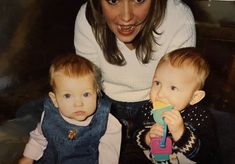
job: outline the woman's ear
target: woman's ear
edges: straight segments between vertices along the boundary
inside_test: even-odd
[[[194,93],[192,98],[189,104],[192,105],[193,105],[201,101],[205,96],[205,91],[201,90],[196,90]]]
[[[49,92],[48,94],[53,103],[56,108],[58,108],[58,106],[55,94],[53,92]]]

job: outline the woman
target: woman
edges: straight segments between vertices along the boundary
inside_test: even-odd
[[[127,136],[131,136],[133,131],[130,127],[135,124],[135,116],[139,108],[145,101],[149,99],[149,93],[155,68],[160,58],[168,52],[181,47],[195,46],[196,37],[194,19],[189,7],[179,0],[92,0],[88,0],[80,9],[77,16],[75,24],[75,35],[74,42],[77,53],[93,62],[101,69],[103,78],[103,92],[112,102],[112,107],[111,111],[119,120],[124,126],[128,126]]]

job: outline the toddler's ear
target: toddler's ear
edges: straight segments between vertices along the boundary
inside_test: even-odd
[[[55,107],[58,108],[58,106],[55,95],[53,92],[49,92],[49,94],[48,94],[52,101]]]
[[[201,90],[196,90],[194,93],[192,98],[189,104],[192,105],[196,104],[197,103],[202,100],[205,96],[205,91]]]

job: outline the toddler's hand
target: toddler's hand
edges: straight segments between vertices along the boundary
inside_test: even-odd
[[[163,135],[163,126],[158,124],[154,124],[151,128],[149,132],[149,137],[151,138],[158,137],[162,137]]]
[[[184,126],[183,119],[179,111],[174,109],[171,111],[165,112],[162,114],[162,118],[163,117],[165,122],[168,126],[169,131],[172,135],[174,141],[177,141],[182,135],[184,131]]]
[[[158,124],[154,124],[154,126],[153,124],[149,131],[146,135],[145,140],[147,145],[151,144],[150,143],[151,138],[158,137],[162,137],[163,135],[163,126]]]

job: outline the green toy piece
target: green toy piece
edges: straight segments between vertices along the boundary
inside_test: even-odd
[[[172,142],[170,138],[168,137],[167,136],[167,126],[165,122],[162,117],[162,113],[168,111],[172,110],[173,108],[173,106],[171,105],[166,105],[161,108],[155,109],[157,108],[152,109],[151,113],[153,114],[154,121],[159,124],[163,125],[164,131],[163,137],[161,138],[155,138],[151,139],[150,145],[151,149],[151,152],[153,156],[156,161],[164,161],[169,160],[169,157],[172,152]],[[161,103],[160,101],[159,103]]]

